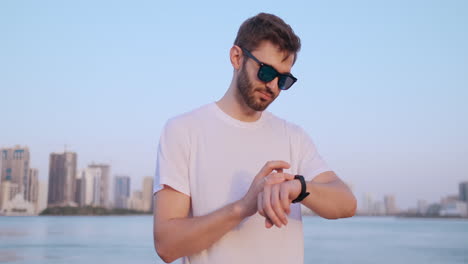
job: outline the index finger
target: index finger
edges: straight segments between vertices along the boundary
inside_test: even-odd
[[[283,161],[277,160],[279,161],[269,161],[265,164],[257,175],[256,178],[259,177],[264,177],[268,175],[275,170],[289,169],[290,168],[290,164],[284,161]]]

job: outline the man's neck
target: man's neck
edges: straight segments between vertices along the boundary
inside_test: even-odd
[[[231,85],[225,94],[220,100],[216,102],[217,106],[224,112],[233,118],[245,122],[252,122],[257,121],[261,117],[262,113],[261,111],[256,111],[252,109],[248,106],[246,104],[238,93],[235,86],[234,88],[232,83]]]

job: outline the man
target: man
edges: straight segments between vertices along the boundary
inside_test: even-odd
[[[324,218],[334,219],[354,216],[357,202],[350,190],[327,166],[318,153],[311,139],[300,127],[285,121],[264,110],[277,98],[281,91],[290,88],[297,79],[290,73],[300,47],[300,40],[283,20],[271,14],[260,13],[242,24],[230,53],[230,58],[234,71],[232,81],[226,93],[220,100],[169,120],[162,133],[159,146],[155,181],[154,240],[157,253],[166,263],[184,257],[184,263],[303,263],[304,249],[300,206],[300,202]]]

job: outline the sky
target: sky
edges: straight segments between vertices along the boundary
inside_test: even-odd
[[[239,27],[244,20],[261,12],[275,13],[289,23],[302,41],[302,48],[292,72],[299,80],[291,89],[283,93],[268,109],[278,116],[301,126],[311,135],[321,154],[342,180],[352,185],[359,203],[365,193],[371,193],[377,201],[387,194],[395,195],[398,206],[402,208],[415,207],[418,199],[437,202],[441,197],[458,193],[458,183],[468,179],[468,1],[249,1],[225,2],[219,1],[6,1],[0,2],[0,96],[2,112],[0,116],[0,147],[29,146],[32,166],[38,168],[40,179],[47,181],[50,152],[74,151],[78,153],[78,167],[83,168],[94,161],[112,164],[112,175],[131,175],[133,189],[141,189],[142,177],[154,175],[157,146],[161,130],[167,119],[221,98],[230,84],[232,71],[228,55]]]

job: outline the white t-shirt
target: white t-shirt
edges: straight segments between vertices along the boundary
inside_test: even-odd
[[[191,200],[191,212],[194,217],[208,214],[226,205],[242,198],[248,190],[255,176],[268,160],[282,160],[290,163],[291,168],[284,172],[303,175],[307,181],[323,172],[330,170],[317,151],[310,137],[299,127],[264,111],[260,119],[254,122],[242,122],[227,115],[214,102],[187,113],[170,119],[163,130],[160,140],[154,186],[154,192],[161,190],[165,184],[189,196]],[[300,204],[292,204],[287,227],[266,229],[264,225],[264,218],[257,213],[245,219],[235,228],[226,234],[209,248],[197,254],[184,258],[184,263],[196,264],[215,263],[269,263],[288,263],[292,264],[304,262],[304,245]]]

